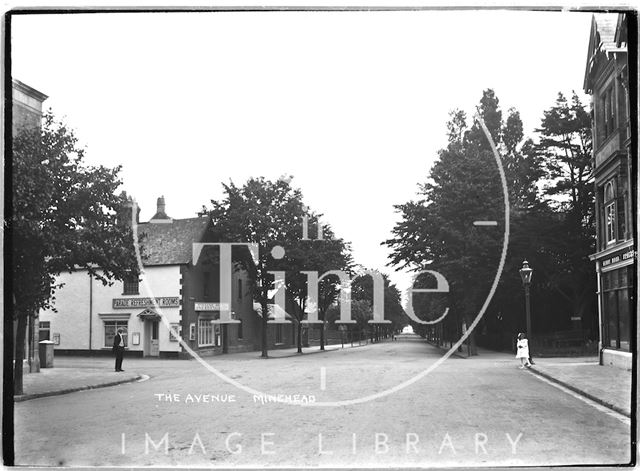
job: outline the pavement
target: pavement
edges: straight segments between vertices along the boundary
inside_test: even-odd
[[[14,396],[15,403],[31,399],[70,393],[85,390],[113,386],[143,379],[144,375],[128,371],[118,372],[101,368],[69,366],[56,366],[52,368],[41,368],[39,373],[25,373],[23,377],[23,388],[24,394]],[[64,364],[64,360],[57,359],[58,363]]]
[[[597,355],[588,357],[557,357],[533,358],[534,364],[528,369],[533,373],[562,386],[593,401],[628,417],[631,417],[631,398],[632,374],[630,370],[599,364]],[[515,362],[515,355],[478,348],[479,356],[499,359],[508,358]]]
[[[559,384],[577,393],[626,416],[631,418],[631,386],[632,376],[631,371],[611,366],[599,365],[597,357],[586,357],[584,358],[552,358],[534,359],[535,364],[531,367],[531,371],[543,377]]]
[[[19,402],[38,398],[58,395],[85,390],[114,386],[131,382],[145,380],[149,376],[131,371],[116,372],[109,368],[113,360],[106,362],[106,357],[98,359],[67,356],[62,356],[55,359],[53,368],[41,368],[39,373],[24,373],[23,380],[23,395],[14,395],[14,401]],[[269,358],[280,358],[297,357],[317,353],[329,352],[365,346],[369,342],[364,341],[351,343],[326,345],[325,350],[321,350],[318,346],[304,347],[302,355],[298,353],[296,347],[284,349],[269,350]],[[231,355],[241,357],[254,357],[257,352],[244,352]]]
[[[549,380],[593,401],[628,417],[631,417],[631,387],[632,375],[630,370],[609,366],[600,365],[597,355],[586,357],[555,357],[533,358],[534,363],[529,370],[537,375]],[[478,353],[480,358],[492,358],[496,360],[515,360],[515,356],[506,352],[499,352],[485,349],[478,347]],[[461,352],[455,351],[453,355],[462,358],[469,358],[466,353],[466,345]],[[430,344],[444,351],[449,349],[432,343]]]
[[[529,371],[567,388],[610,409],[629,417],[631,413],[631,385],[632,375],[630,371],[610,366],[599,365],[597,357],[572,357],[570,358],[544,358],[534,359],[535,363]],[[106,362],[85,361],[81,358],[73,357],[57,357],[53,368],[42,368],[40,373],[25,373],[24,378],[24,394],[13,398],[18,402],[36,398],[63,394],[83,390],[114,386],[120,384],[143,380],[149,377],[132,371],[115,372],[108,367]],[[323,352],[318,346],[304,347],[302,356],[298,353],[296,348],[269,350],[269,357],[274,358],[298,357]],[[499,361],[516,361],[513,355],[503,352],[497,352],[478,348],[478,357],[465,358],[469,362],[475,358],[492,359]],[[343,349],[350,349],[365,345],[364,340],[361,344],[327,345],[324,352],[332,352]],[[257,352],[246,352],[230,355],[242,357],[254,357]]]

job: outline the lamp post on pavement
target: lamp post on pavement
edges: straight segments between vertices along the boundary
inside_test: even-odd
[[[530,287],[533,270],[529,266],[527,261],[525,260],[522,267],[519,271],[525,291],[526,322],[526,332],[527,338],[530,345],[531,339],[531,325],[530,302]]]

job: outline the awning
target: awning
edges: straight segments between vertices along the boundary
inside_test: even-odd
[[[161,320],[161,316],[153,310],[151,309],[146,309],[137,315],[141,320],[146,320],[159,321]]]

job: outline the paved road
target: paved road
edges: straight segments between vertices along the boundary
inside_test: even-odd
[[[394,393],[362,403],[332,407],[267,402],[220,379],[196,361],[125,359],[125,369],[151,376],[144,382],[27,401],[15,405],[16,464],[28,465],[215,466],[427,466],[612,464],[630,461],[629,420],[588,403],[544,381],[528,371],[518,369],[515,360],[498,355],[463,359],[452,357],[418,381]],[[325,402],[352,401],[393,388],[436,364],[443,353],[421,341],[399,341],[291,358],[263,360],[252,353],[210,358],[206,363],[242,385],[271,395],[284,394],[286,400]],[[111,359],[97,360],[78,360],[78,367],[111,367]]]

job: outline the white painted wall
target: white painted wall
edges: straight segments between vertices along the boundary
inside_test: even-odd
[[[109,286],[105,286],[98,280],[90,280],[86,270],[82,270],[61,274],[57,279],[66,285],[57,291],[54,305],[58,312],[47,310],[40,313],[40,321],[50,321],[52,338],[55,333],[60,333],[60,345],[55,347],[62,349],[89,349],[89,313],[92,312],[92,349],[97,350],[105,348],[110,349],[111,345],[105,345],[104,323],[99,314],[130,314],[128,323],[129,339],[128,349],[134,351],[143,351],[145,336],[144,322],[138,316],[145,308],[113,309],[113,298],[180,297],[180,266],[155,266],[146,267],[141,277],[139,295],[123,295],[123,283],[118,281]],[[159,329],[159,351],[180,351],[179,342],[170,342],[168,330],[161,321]],[[162,313],[169,323],[180,323],[180,307],[162,308]],[[140,345],[132,345],[133,332],[140,332]],[[92,304],[90,308],[90,283],[93,284]]]

